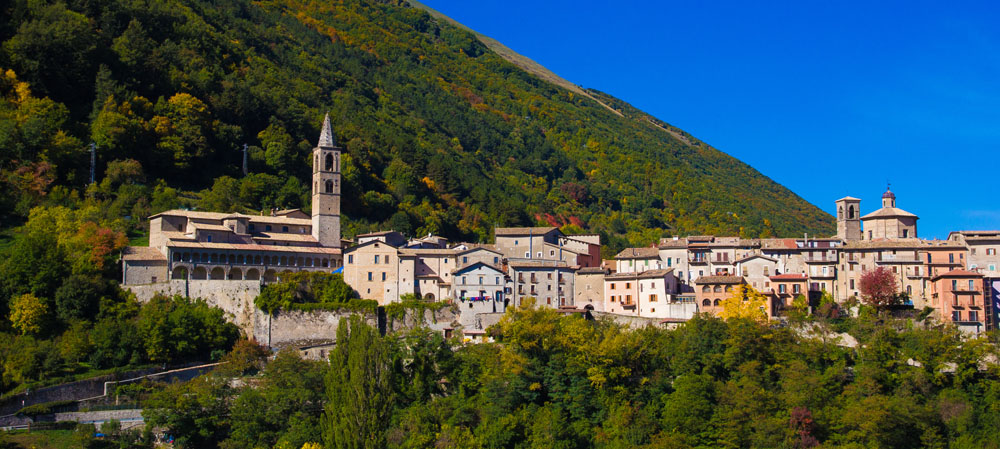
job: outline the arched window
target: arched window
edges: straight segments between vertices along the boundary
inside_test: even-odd
[[[714,300],[714,306],[720,306],[721,300],[717,298],[717,299]]]
[[[325,157],[325,171],[332,171],[334,166],[334,159],[332,154],[328,153]]]
[[[713,290],[715,291],[713,292],[722,292],[722,287],[718,285],[716,285]]]
[[[711,288],[707,285],[706,285],[702,287],[702,292],[710,292]]]
[[[333,183],[331,180],[327,180],[326,182],[325,180],[325,193],[333,193]]]
[[[708,299],[704,299],[702,303],[702,305],[707,307],[710,306],[711,306],[711,301]]]
[[[339,153],[336,153],[335,156],[335,166],[334,170],[339,172]]]
[[[854,219],[855,217],[855,210],[854,205],[850,205],[848,209],[848,218],[850,219]]]
[[[838,219],[843,219],[843,207],[841,206],[838,210]]]

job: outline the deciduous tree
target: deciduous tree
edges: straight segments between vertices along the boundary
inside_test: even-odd
[[[865,303],[878,309],[883,309],[889,306],[897,303],[897,296],[898,290],[896,276],[888,267],[882,266],[862,272],[859,282],[859,289],[862,299]]]

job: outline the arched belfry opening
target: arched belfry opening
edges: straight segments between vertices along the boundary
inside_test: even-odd
[[[854,206],[855,205],[850,205],[848,209],[848,219],[854,219],[856,216],[856,212]]]
[[[841,208],[838,208],[838,219],[843,219],[843,215],[844,211],[843,212],[843,207],[839,207]]]
[[[334,159],[332,154],[328,153],[327,153],[325,157],[325,161],[324,168],[325,171],[333,171],[334,165]]]

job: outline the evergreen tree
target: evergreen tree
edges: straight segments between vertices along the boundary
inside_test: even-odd
[[[389,426],[389,420],[394,408],[393,375],[389,344],[375,330],[355,314],[349,319],[340,319],[337,335],[337,345],[330,355],[330,368],[325,378],[327,401],[324,417],[324,439],[327,447],[348,449],[363,448],[383,448],[386,444],[386,430]]]

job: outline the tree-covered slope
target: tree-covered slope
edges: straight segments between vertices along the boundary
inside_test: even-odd
[[[180,205],[211,209],[259,211],[271,207],[308,207],[309,154],[324,113],[330,111],[339,143],[347,148],[343,166],[347,233],[389,226],[409,233],[439,233],[455,238],[488,239],[493,226],[549,223],[605,233],[614,247],[647,243],[662,235],[696,233],[740,233],[747,236],[832,233],[832,218],[747,165],[602,92],[575,93],[534,76],[490,50],[471,33],[401,2],[280,0],[249,2],[234,0],[70,0],[65,3],[15,0],[0,11],[0,66],[5,72],[0,83],[0,163],[4,222],[20,221],[32,206],[45,205],[85,188],[88,176],[87,142],[97,142],[98,181],[112,161],[133,159],[139,163],[113,164],[114,174],[143,184],[123,194],[108,192],[118,203],[115,209],[138,225],[145,214]],[[240,147],[249,144],[250,176],[242,176]]]

